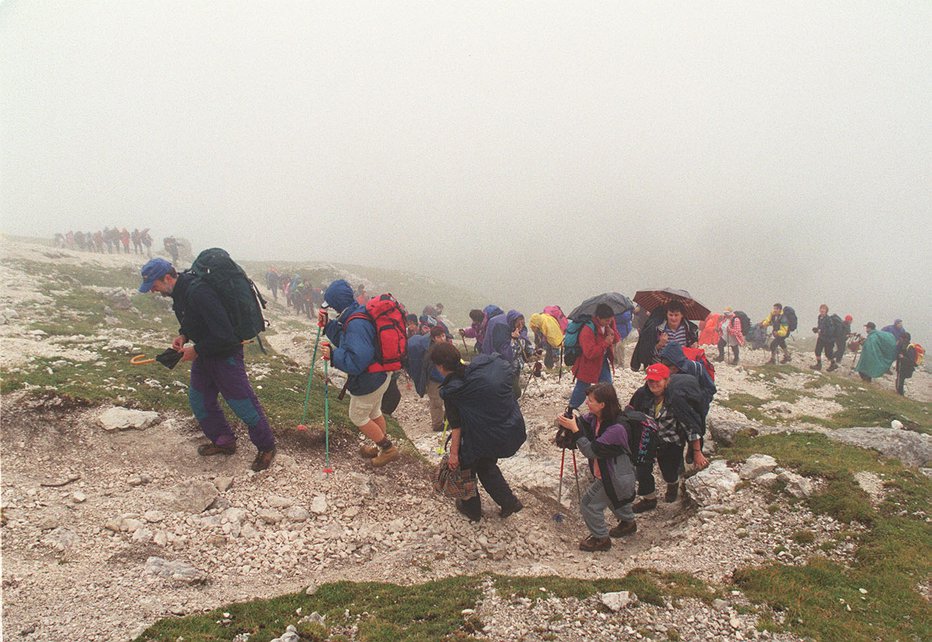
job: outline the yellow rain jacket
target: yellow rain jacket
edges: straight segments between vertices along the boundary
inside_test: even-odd
[[[761,323],[762,327],[773,326],[773,333],[779,337],[786,337],[789,333],[789,326],[781,312],[776,318],[772,311]]]
[[[564,335],[557,320],[547,314],[537,313],[530,316],[529,326],[532,331],[542,333],[549,345],[554,348],[559,348],[563,343]]]

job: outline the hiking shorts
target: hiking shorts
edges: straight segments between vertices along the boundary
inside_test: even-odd
[[[355,426],[360,427],[366,424],[370,421],[382,416],[381,403],[383,397],[389,386],[391,377],[388,375],[382,385],[373,392],[361,396],[350,395],[349,413],[349,418]]]

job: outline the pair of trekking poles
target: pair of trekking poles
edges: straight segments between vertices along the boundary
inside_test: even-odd
[[[330,463],[329,447],[329,359],[324,359],[324,414],[325,436],[325,465],[322,472],[329,474],[334,473]],[[296,429],[300,431],[308,431],[307,425],[310,395],[312,386],[313,376],[321,333],[323,328],[318,323],[318,328],[312,358],[310,364],[303,410],[302,423],[298,425]]]

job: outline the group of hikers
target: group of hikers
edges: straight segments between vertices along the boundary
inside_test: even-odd
[[[448,429],[446,466],[462,478],[478,480],[506,518],[524,508],[498,467],[498,460],[514,455],[526,439],[525,421],[519,403],[522,373],[532,364],[530,376],[540,373],[541,365],[568,367],[574,382],[564,411],[554,418],[556,446],[580,452],[587,460],[592,479],[580,499],[580,511],[589,533],[578,545],[582,551],[610,550],[613,538],[629,536],[637,530],[635,515],[657,508],[655,463],[665,484],[664,502],[676,502],[687,463],[700,470],[709,464],[702,451],[708,412],[716,392],[715,371],[699,345],[709,329],[721,362],[728,347],[736,364],[751,327],[745,314],[727,309],[699,326],[689,319],[686,304],[673,296],[650,307],[619,305],[616,299],[596,297],[588,310],[569,319],[557,305],[525,318],[522,313],[492,305],[470,311],[471,326],[456,329],[465,350],[459,351],[441,303],[425,307],[421,315],[410,314],[388,293],[372,297],[340,278],[325,287],[317,313],[322,358],[346,375],[350,420],[367,439],[358,452],[372,467],[383,467],[401,456],[386,429],[386,403],[401,371],[408,373],[419,396],[427,396],[431,427],[437,431]],[[245,371],[242,344],[220,294],[195,272],[178,272],[170,262],[158,257],[143,265],[140,292],[153,291],[172,298],[180,329],[171,346],[191,365],[190,406],[209,442],[197,450],[203,456],[230,454],[236,451],[236,436],[216,401],[219,393],[245,425],[258,452],[251,468],[257,472],[269,468],[276,454],[275,437]],[[823,305],[813,330],[818,336],[815,367],[820,368],[823,353],[835,369],[850,333],[850,316],[838,324]],[[771,329],[771,364],[782,351],[784,363],[791,359],[785,340],[796,328],[795,312],[777,303],[758,327]],[[645,371],[644,383],[626,400],[620,400],[611,379],[624,357],[624,338],[639,330],[629,367]],[[482,519],[481,500],[474,481],[457,499],[455,508],[473,522]],[[877,334],[908,337],[899,321],[888,332],[868,324],[861,357],[886,349],[886,340],[871,339]],[[610,528],[604,519],[607,508],[618,522]],[[475,342],[470,356],[466,338]]]
[[[126,227],[120,228],[115,226],[104,228],[95,232],[69,231],[65,233],[56,233],[54,239],[55,247],[100,253],[122,253],[129,254],[131,244],[133,254],[145,254],[151,258],[151,248],[153,240],[148,227],[141,231],[136,227],[131,233]]]
[[[276,267],[272,267],[266,272],[265,279],[266,285],[276,302],[280,290],[287,306],[294,309],[297,315],[312,319],[323,302],[323,288],[311,284],[310,280],[297,273],[290,277],[286,274],[281,273]]]

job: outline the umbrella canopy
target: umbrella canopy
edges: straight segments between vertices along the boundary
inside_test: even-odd
[[[694,299],[687,291],[678,289],[666,288],[662,289],[638,291],[633,300],[644,309],[649,312],[674,300],[679,300],[686,309],[686,318],[690,320],[703,320],[710,314],[710,310]]]
[[[631,299],[617,292],[607,292],[590,298],[586,300],[571,312],[568,317],[575,320],[581,315],[586,315],[593,316],[596,308],[600,304],[605,304],[612,308],[614,316],[629,310],[633,310],[635,306]]]

